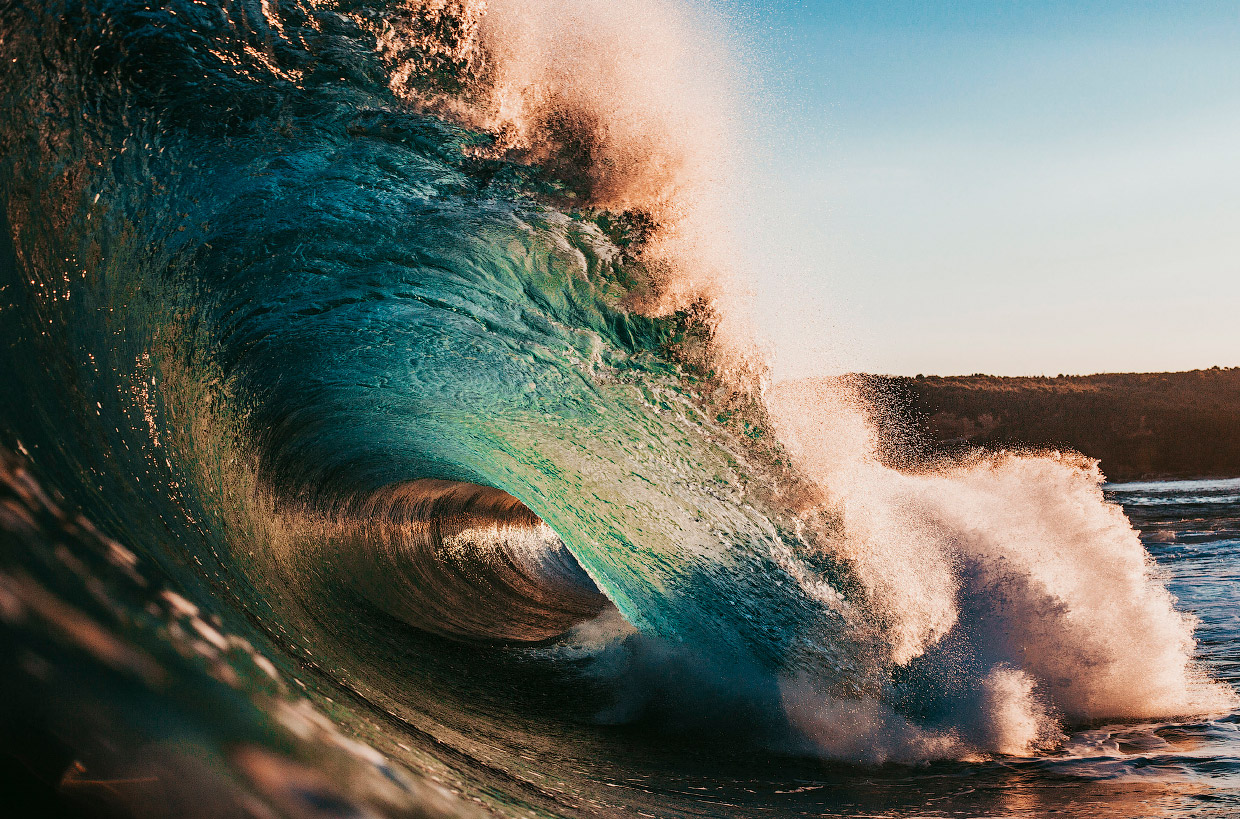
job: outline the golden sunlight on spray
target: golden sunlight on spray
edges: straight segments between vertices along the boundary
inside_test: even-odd
[[[633,0],[620,12],[607,0],[562,3],[551,0],[408,0],[405,16],[391,21],[379,32],[382,49],[394,66],[392,88],[413,106],[449,117],[495,137],[488,153],[551,169],[557,176],[575,183],[571,205],[628,213],[649,227],[640,240],[640,259],[651,274],[656,290],[634,306],[647,314],[664,315],[702,300],[712,308],[716,355],[723,364],[752,365],[756,354],[744,303],[749,300],[736,269],[738,227],[733,212],[739,151],[737,139],[743,84],[732,55],[735,49],[721,20],[680,0]],[[449,69],[467,80],[444,85],[436,80]]]
[[[1177,609],[1120,506],[1104,500],[1097,463],[1076,455],[998,453],[918,471],[900,471],[885,464],[867,406],[855,393],[835,380],[784,383],[767,394],[780,435],[803,472],[817,483],[821,501],[843,518],[842,532],[827,546],[858,568],[876,616],[889,632],[890,662],[903,667],[933,649],[963,617],[966,599],[982,600],[986,608],[982,628],[976,625],[979,656],[1005,657],[981,680],[981,723],[974,739],[986,751],[1024,755],[1061,736],[1058,720],[1150,719],[1226,712],[1236,701],[1229,689],[1208,679],[1194,661],[1193,618]]]

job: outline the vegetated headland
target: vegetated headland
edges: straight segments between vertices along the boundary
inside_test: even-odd
[[[846,377],[865,391],[878,396],[887,413],[878,422],[890,435],[913,440],[924,457],[978,448],[1070,449],[1098,459],[1109,481],[1174,478],[1240,477],[1240,367],[1169,373],[1125,373],[1051,377],[933,376],[904,377],[855,375]]]

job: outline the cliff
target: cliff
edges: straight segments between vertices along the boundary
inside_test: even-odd
[[[1153,478],[1240,477],[1240,367],[1171,373],[1131,373],[1049,377],[998,377],[992,376],[924,377],[848,376],[878,398],[887,409],[879,424],[894,436],[921,438],[921,453],[932,454],[975,447],[1069,448],[1099,459],[1104,473],[1113,481]]]

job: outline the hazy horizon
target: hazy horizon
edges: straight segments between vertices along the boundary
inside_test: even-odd
[[[856,370],[843,374],[874,376],[884,378],[966,378],[975,377],[998,378],[1085,378],[1124,375],[1151,375],[1174,374],[1219,370],[1240,369],[1240,365],[1213,365],[1208,367],[1198,367],[1175,370],[1137,370],[1082,372],[1076,373],[1060,372],[1032,373],[1016,375],[976,371],[967,373],[949,373],[921,372],[910,374],[889,372]],[[776,381],[793,381],[805,378],[831,377],[818,374],[804,374],[777,375]]]

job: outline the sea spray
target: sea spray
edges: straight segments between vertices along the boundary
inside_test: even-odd
[[[39,483],[120,545],[143,584],[97,566],[74,514],[5,512],[4,589],[6,675],[46,723],[30,734],[64,736],[87,770],[124,770],[105,750],[192,741],[201,758],[272,805],[307,794],[375,806],[380,783],[433,782],[499,812],[612,815],[682,791],[700,754],[736,750],[750,765],[802,756],[880,763],[1042,752],[1079,721],[1209,712],[1227,702],[1191,665],[1192,620],[1178,613],[1118,508],[1103,503],[1096,470],[1079,459],[993,455],[932,470],[898,471],[883,457],[862,403],[800,384],[766,389],[764,360],[748,337],[727,197],[734,162],[727,72],[713,71],[720,46],[684,4],[644,1],[629,19],[602,4],[242,2],[93,2],[2,6],[5,212],[0,413],[8,474]],[[153,656],[169,687],[110,677],[72,636]],[[50,638],[25,619],[24,599],[83,614]],[[367,774],[308,750],[330,725]],[[66,718],[77,708],[101,716],[86,729]]]
[[[978,750],[1028,754],[1060,736],[1060,720],[1145,719],[1227,711],[1236,702],[1231,690],[1210,681],[1194,660],[1193,618],[1178,611],[1121,507],[1104,499],[1097,463],[1073,454],[983,454],[913,470],[896,470],[885,463],[872,413],[853,386],[839,379],[785,384],[770,391],[769,402],[785,441],[806,474],[819,479],[823,503],[836,508],[844,524],[829,548],[855,566],[875,616],[887,632],[894,677],[915,688],[930,724]]]
[[[736,268],[747,216],[734,205],[742,167],[743,123],[747,110],[739,38],[711,8],[678,0],[639,0],[619,9],[604,0],[580,0],[568,4],[539,0],[464,0],[448,3],[413,0],[367,20],[391,69],[391,89],[408,104],[494,135],[494,143],[477,149],[482,155],[511,158],[537,166],[557,180],[555,197],[563,207],[598,209],[618,215],[626,228],[621,244],[635,251],[653,286],[649,293],[632,292],[625,303],[644,312],[665,315],[705,299],[712,307],[712,355],[716,365],[744,370],[760,366],[747,314],[744,280]]]

